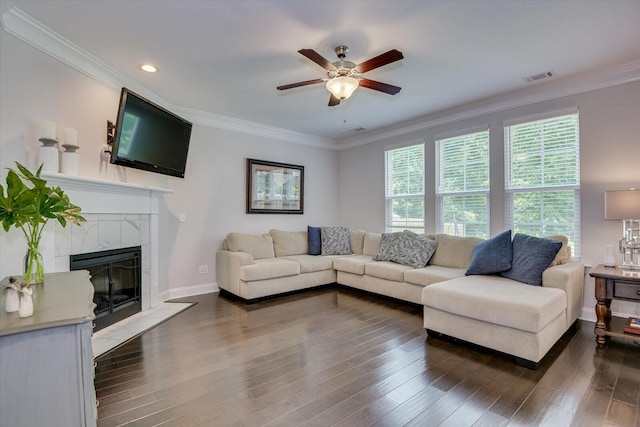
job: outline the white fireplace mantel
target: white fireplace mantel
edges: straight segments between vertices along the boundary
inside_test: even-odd
[[[142,310],[160,304],[158,273],[159,257],[158,253],[160,200],[164,194],[173,193],[173,190],[148,186],[110,181],[94,178],[75,176],[50,172],[42,172],[41,177],[47,180],[48,185],[59,187],[69,196],[70,202],[82,208],[81,214],[103,214],[148,215],[149,221],[149,272],[148,289],[142,289]],[[45,267],[55,265],[56,250],[55,233],[50,228],[40,247]],[[143,280],[143,288],[147,281]]]
[[[69,175],[44,171],[41,176],[47,179],[48,184],[61,187],[69,197],[72,203],[81,207],[83,213],[124,213],[157,214],[159,198],[168,193],[173,193],[173,190],[155,187],[111,181],[101,179]]]

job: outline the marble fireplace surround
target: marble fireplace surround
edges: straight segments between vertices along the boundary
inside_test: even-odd
[[[41,249],[45,271],[65,272],[69,270],[69,255],[141,245],[142,249],[142,289],[141,302],[143,311],[161,303],[158,279],[158,254],[159,204],[162,196],[173,191],[159,188],[56,173],[42,172],[49,185],[61,187],[69,197],[72,202],[82,208],[82,214],[88,221],[81,226],[69,225],[65,228],[56,223],[46,228],[41,243]]]

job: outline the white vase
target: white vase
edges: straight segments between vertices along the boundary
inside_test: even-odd
[[[19,296],[17,290],[10,287],[6,288],[5,307],[6,312],[15,312],[19,310]]]
[[[615,267],[616,263],[615,264],[614,246],[612,245],[605,245],[605,252],[603,260],[603,263],[605,267]]]
[[[25,289],[20,292],[20,299],[19,316],[22,318],[26,317],[30,317],[33,313],[34,308],[33,305],[32,293],[32,289],[28,288],[30,289]]]

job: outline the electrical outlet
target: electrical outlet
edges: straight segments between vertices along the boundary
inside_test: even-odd
[[[184,223],[186,222],[186,213],[180,213],[179,216],[179,222]]]
[[[200,265],[199,268],[199,274],[207,274],[208,272],[208,265]]]

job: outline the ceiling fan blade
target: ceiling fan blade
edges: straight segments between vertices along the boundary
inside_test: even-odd
[[[280,90],[285,90],[298,87],[314,84],[320,83],[324,82],[324,79],[312,79],[314,80],[303,81],[295,83],[284,85],[278,86],[277,89]]]
[[[337,69],[331,62],[312,49],[302,49],[298,51],[298,52],[319,65],[323,68],[328,71],[333,71]]]
[[[386,93],[392,95],[397,94],[401,89],[400,87],[380,82],[364,78],[359,80],[359,86],[365,87],[371,89]]]
[[[394,49],[375,57],[356,66],[355,68],[358,72],[363,73],[399,60],[403,59],[403,54],[399,51]]]
[[[332,94],[331,93],[330,99],[328,105],[329,106],[335,106],[340,104],[340,99],[336,97]]]

